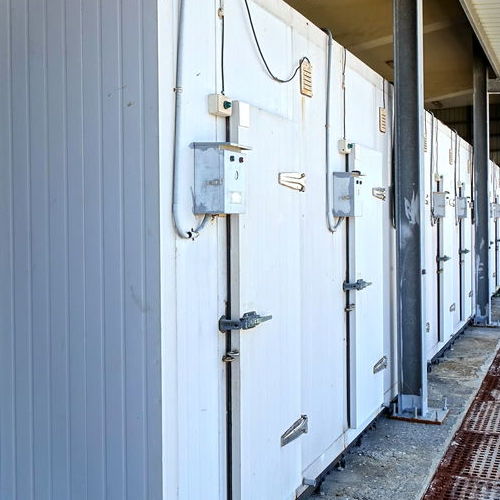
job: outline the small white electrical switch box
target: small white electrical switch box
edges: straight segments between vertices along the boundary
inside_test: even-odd
[[[363,181],[359,173],[349,172],[333,172],[333,201],[332,214],[336,217],[354,217],[362,215],[362,197]]]
[[[231,116],[232,112],[232,100],[228,98],[222,94],[212,94],[208,96],[208,105],[209,113],[218,116],[223,117],[227,117]]]
[[[251,148],[231,143],[193,143],[195,166],[194,207],[194,214],[237,214],[244,213],[246,208],[246,180],[247,158],[244,151]]]
[[[339,153],[343,154],[347,154],[351,153],[352,149],[352,144],[350,144],[347,140],[343,139],[342,139],[338,141],[338,143]]]
[[[447,192],[432,192],[432,198],[433,203],[432,208],[432,213],[433,217],[438,218],[442,218],[446,216]]]

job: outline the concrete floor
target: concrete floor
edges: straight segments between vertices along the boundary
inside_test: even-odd
[[[480,328],[475,327],[467,329],[457,340],[453,347],[447,351],[439,364],[433,366],[432,371],[429,375],[429,406],[441,407],[444,395],[448,400],[449,413],[443,425],[429,425],[404,422],[382,417],[377,422],[376,429],[368,431],[363,438],[360,446],[354,447],[346,457],[345,468],[332,471],[326,478],[319,490],[312,498],[326,500],[383,500],[394,499],[417,500],[421,498],[437,466],[471,402],[496,352],[500,346],[500,328]]]

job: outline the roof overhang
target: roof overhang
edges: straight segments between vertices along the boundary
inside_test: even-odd
[[[498,77],[500,77],[500,0],[460,0],[463,8],[488,58],[493,69]]]

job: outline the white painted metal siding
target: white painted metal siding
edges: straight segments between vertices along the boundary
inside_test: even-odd
[[[38,2],[11,0],[0,3],[0,231],[2,243],[0,253],[0,415],[0,498],[5,499],[124,499],[161,498],[161,460],[158,165],[156,0],[99,1],[95,0],[47,0]]]

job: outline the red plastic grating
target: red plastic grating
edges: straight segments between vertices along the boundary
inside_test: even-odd
[[[473,406],[470,412],[464,422],[464,429],[472,432],[489,433],[498,433],[500,430],[500,402],[485,401]]]
[[[456,433],[431,482],[422,500],[487,499],[500,500],[500,350],[496,356],[460,428]]]
[[[432,483],[424,498],[427,499],[454,500],[462,499],[471,500],[499,500],[500,485],[482,480],[474,480],[453,476],[449,476],[446,480],[442,481],[437,484]]]

